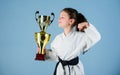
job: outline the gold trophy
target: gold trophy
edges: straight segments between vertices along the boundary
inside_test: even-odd
[[[35,40],[37,44],[38,48],[38,52],[37,52],[35,60],[45,60],[45,55],[46,53],[45,48],[48,43],[50,39],[50,37],[51,35],[47,33],[46,32],[47,27],[53,22],[55,16],[54,13],[51,13],[51,16],[53,16],[53,18],[51,21],[50,18],[52,17],[44,15],[39,15],[39,11],[36,11],[35,16],[37,23],[38,23],[41,30],[40,32],[35,32]]]

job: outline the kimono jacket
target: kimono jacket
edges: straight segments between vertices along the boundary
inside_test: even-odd
[[[63,60],[70,60],[78,56],[82,53],[85,52],[99,41],[101,38],[100,34],[95,27],[94,27],[91,23],[89,27],[85,29],[85,32],[76,31],[72,30],[69,34],[65,36],[65,35],[66,34],[62,33],[56,36],[52,43],[51,44],[51,50],[45,50],[47,51],[46,54],[46,60],[48,59],[52,60],[59,61],[58,58],[59,57]],[[84,70],[82,62],[79,59],[79,63],[77,65],[71,66],[70,65],[70,70],[69,72],[68,66],[65,66],[65,69],[63,69],[61,62],[60,64],[58,64],[56,75],[80,75],[84,75]],[[64,74],[64,70],[65,70],[66,74]],[[70,72],[70,74],[68,73]]]

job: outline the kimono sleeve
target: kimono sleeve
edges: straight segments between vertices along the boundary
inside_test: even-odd
[[[51,44],[51,49],[47,49],[46,52],[45,60],[46,59],[47,60],[58,61],[58,57],[56,52],[55,49],[54,45],[57,39],[57,35]]]

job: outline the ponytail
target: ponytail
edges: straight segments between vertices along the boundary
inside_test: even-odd
[[[79,31],[78,26],[78,24],[84,22],[88,22],[84,15],[82,13],[78,13],[76,24],[76,31]]]

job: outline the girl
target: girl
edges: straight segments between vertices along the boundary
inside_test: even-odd
[[[84,70],[83,66],[78,57],[80,54],[81,53],[85,53],[85,52],[99,41],[101,37],[99,33],[93,25],[88,22],[87,21],[86,19],[82,14],[78,13],[78,11],[72,8],[65,8],[61,11],[60,16],[58,22],[59,23],[59,27],[63,28],[64,32],[56,36],[54,40],[51,44],[51,50],[45,50],[47,51],[46,54],[46,60],[48,59],[58,61],[58,62],[55,69],[54,75],[84,75]],[[74,30],[74,28],[76,25],[76,30]]]

